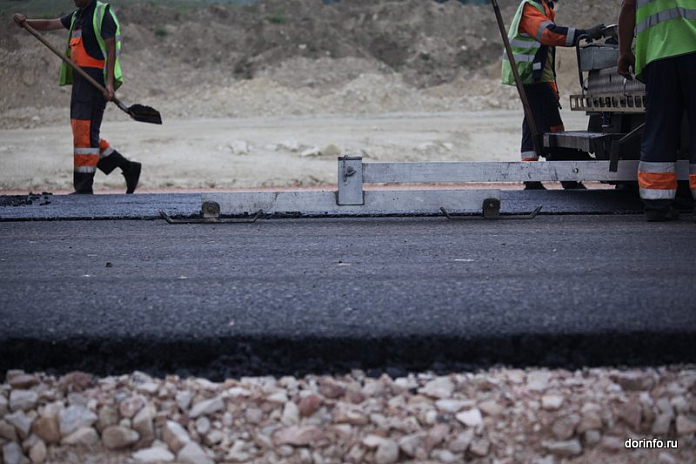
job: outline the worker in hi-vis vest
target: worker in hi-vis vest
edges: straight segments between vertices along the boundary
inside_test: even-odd
[[[638,173],[640,194],[645,206],[646,220],[651,221],[664,221],[678,218],[678,212],[672,205],[677,193],[676,159],[681,139],[682,119],[686,110],[689,127],[689,186],[696,201],[696,0],[623,0],[619,17],[619,43],[620,55],[617,65],[619,74],[632,80],[631,70],[633,66],[637,78],[646,84],[647,100],[647,116],[641,146],[641,154]],[[634,35],[636,39],[635,53],[632,49]]]
[[[559,96],[556,83],[555,60],[555,46],[575,46],[580,37],[585,36],[593,40],[600,37],[603,24],[597,25],[587,30],[555,25],[554,3],[549,0],[522,0],[511,24],[508,35],[516,66],[522,81],[536,127],[541,133],[552,132],[562,132],[564,128],[559,109]],[[522,161],[538,161],[539,155],[535,149],[531,131],[528,123],[525,117],[522,129],[521,156]],[[515,80],[507,54],[504,54],[502,68],[502,83],[515,86]],[[525,190],[545,189],[541,182],[525,182]],[[581,183],[569,181],[561,183],[565,189],[585,188]]]
[[[97,168],[108,175],[117,167],[121,168],[126,182],[126,193],[133,193],[137,186],[141,171],[141,164],[127,160],[105,140],[100,138],[100,129],[107,100],[112,100],[123,81],[119,58],[121,46],[120,25],[110,5],[96,0],[74,0],[77,10],[60,18],[47,20],[36,19],[31,21],[21,14],[15,14],[14,21],[20,25],[26,22],[35,29],[41,31],[69,30],[67,54],[71,60],[105,88],[104,94],[64,63],[60,67],[60,85],[72,85],[70,113],[74,144],[74,173],[73,177],[75,193],[92,195],[94,178]]]

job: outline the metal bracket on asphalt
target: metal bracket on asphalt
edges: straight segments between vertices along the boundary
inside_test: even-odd
[[[536,208],[532,213],[524,215],[516,215],[500,216],[500,201],[496,199],[485,199],[483,206],[483,216],[457,215],[452,215],[446,208],[442,207],[440,209],[447,219],[452,220],[462,220],[477,219],[481,218],[486,219],[534,219],[542,209],[541,205]]]
[[[159,211],[161,217],[169,224],[199,224],[204,223],[209,224],[232,223],[255,223],[259,217],[264,214],[263,210],[258,210],[252,217],[246,218],[220,218],[220,205],[215,202],[204,202],[202,206],[202,213],[203,217],[199,218],[177,219],[172,218],[163,211]]]

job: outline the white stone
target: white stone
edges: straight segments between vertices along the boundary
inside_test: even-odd
[[[74,405],[60,411],[59,416],[59,427],[62,436],[66,436],[83,427],[91,427],[99,418],[90,410],[82,406],[74,406]]]
[[[139,392],[144,393],[151,395],[153,395],[157,392],[158,392],[160,388],[159,384],[153,381],[149,382],[146,382],[137,386],[136,390]]]
[[[397,444],[392,440],[388,439],[384,439],[379,445],[375,453],[375,464],[389,464],[393,463],[397,461],[399,456],[399,448]]]
[[[34,391],[30,390],[12,390],[10,396],[9,407],[13,412],[20,411],[27,411],[35,408],[38,402],[39,398],[38,394]]]
[[[205,435],[209,432],[211,427],[211,423],[209,419],[204,416],[202,416],[197,419],[195,423],[196,431],[200,436],[204,436]]]
[[[578,439],[572,439],[574,440],[562,441],[542,441],[542,447],[552,454],[563,457],[569,457],[576,456],[582,453],[583,449]]]
[[[19,411],[12,414],[9,414],[4,417],[5,421],[14,426],[17,431],[23,440],[29,436],[34,419],[28,416],[22,411]]]
[[[181,411],[187,411],[189,408],[192,401],[193,397],[191,393],[187,391],[180,391],[176,393],[175,400],[178,406]]]
[[[403,453],[411,457],[415,457],[418,450],[423,447],[423,441],[419,434],[412,434],[401,438],[398,443],[399,447]]]
[[[692,420],[691,418],[681,415],[679,415],[676,420],[676,427],[677,435],[682,436],[694,434],[696,433],[696,420]]]
[[[140,436],[135,430],[120,426],[110,426],[105,429],[102,434],[102,443],[108,448],[113,450],[125,448],[131,446],[139,440]]]
[[[166,462],[170,462],[174,461],[175,457],[169,450],[159,447],[153,447],[151,448],[145,449],[135,452],[132,456],[136,463],[143,464],[157,463]]]
[[[362,443],[366,448],[370,449],[374,449],[378,447],[385,439],[385,438],[380,436],[374,435],[369,435],[364,438],[363,437]]]
[[[298,425],[300,417],[299,408],[293,401],[289,401],[285,403],[281,419],[281,423],[286,426]]]
[[[3,457],[5,464],[22,464],[26,459],[19,444],[15,442],[10,442],[2,446]]]
[[[279,142],[278,147],[292,152],[296,152],[300,150],[300,144],[298,141],[294,140],[285,140],[287,141],[283,141]]]
[[[140,436],[141,440],[149,442],[153,440],[155,436],[152,412],[150,407],[146,405],[135,416],[132,421],[132,427]],[[150,443],[141,443],[140,446],[146,445]]]
[[[189,442],[177,453],[177,461],[183,464],[215,464],[214,460],[209,457],[201,447],[201,446],[194,442]]]
[[[250,151],[250,147],[248,142],[243,140],[233,140],[228,143],[229,147],[235,155],[247,155]]]
[[[270,403],[278,405],[286,405],[284,404],[288,402],[288,397],[286,393],[282,391],[280,391],[275,393],[268,396],[266,400]]]
[[[251,395],[251,391],[247,389],[240,387],[233,387],[229,389],[228,389],[226,393],[230,398],[248,397]]]
[[[499,401],[498,401],[492,399],[482,402],[478,406],[482,413],[488,416],[494,417],[498,417],[502,415],[505,409],[504,405]]]
[[[654,435],[663,436],[668,434],[673,417],[672,414],[660,414],[654,421],[652,426],[651,431]]]
[[[39,439],[30,447],[29,452],[29,458],[33,464],[38,464],[42,463],[46,460],[47,454],[47,449],[46,445],[44,441]]]
[[[437,449],[432,452],[432,457],[438,461],[446,464],[458,462],[462,460],[449,451],[450,450]]]
[[[470,408],[475,404],[471,401],[460,400],[446,399],[440,399],[435,402],[435,405],[438,410],[442,412],[454,414],[466,408]]]
[[[451,379],[448,377],[439,377],[427,383],[424,387],[419,390],[419,393],[434,398],[447,398],[451,396],[454,390],[455,386]]]
[[[202,415],[209,415],[224,410],[224,400],[220,397],[216,397],[209,400],[202,401],[194,405],[191,410],[189,414],[190,418],[196,418]]]
[[[91,427],[83,427],[69,435],[65,437],[61,440],[61,444],[75,446],[90,447],[96,444],[99,440],[99,436],[95,429]]]
[[[543,391],[547,389],[551,375],[549,372],[533,372],[528,375],[527,380],[527,384],[526,388],[531,391]]]
[[[486,439],[483,438],[479,439],[475,439],[469,447],[469,451],[476,456],[481,457],[487,456],[490,450],[490,442]]]
[[[454,440],[450,443],[449,448],[452,452],[457,453],[463,453],[468,449],[472,442],[474,438],[474,429],[468,429],[463,432],[457,435]]]
[[[482,414],[478,408],[473,408],[473,409],[466,411],[461,412],[456,415],[456,419],[465,425],[469,427],[476,427],[482,424],[483,422]]]
[[[179,424],[173,421],[167,421],[162,430],[162,439],[175,454],[189,442],[190,442],[190,438],[186,430]]]
[[[306,446],[312,444],[323,436],[322,429],[316,426],[293,426],[280,430],[273,435],[273,443],[277,446],[287,445],[298,446]]]
[[[546,410],[553,411],[560,409],[564,402],[564,397],[559,395],[554,395],[550,394],[542,396],[542,408]]]
[[[302,151],[300,154],[301,157],[316,157],[321,155],[321,150],[317,147],[312,147]]]
[[[4,420],[0,419],[0,440],[14,441],[18,440],[17,432],[14,426]]]

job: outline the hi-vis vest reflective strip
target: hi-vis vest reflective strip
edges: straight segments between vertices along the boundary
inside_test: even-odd
[[[655,60],[696,52],[696,0],[638,0],[636,7],[636,74],[640,80],[644,67]]]
[[[116,17],[108,3],[97,2],[93,16],[93,27],[95,35],[101,51],[104,57],[104,80],[106,84],[108,66],[106,45],[101,35],[103,21],[106,14],[110,14],[115,22],[116,28],[115,43],[116,41],[116,56],[114,70],[114,86],[117,90],[123,83],[122,71],[120,63],[121,43],[121,34],[120,25]],[[65,63],[61,63],[59,84],[62,86],[72,84],[73,80],[72,68]],[[68,43],[73,36],[77,12],[74,12],[72,17],[70,29],[68,36]],[[69,45],[66,54],[69,59],[71,54]]]
[[[508,36],[516,66],[522,80],[523,84],[530,84],[534,83],[533,71],[541,69],[542,65],[540,61],[534,63],[535,57],[541,46],[541,37],[546,26],[553,23],[550,21],[543,23],[537,33],[537,37],[532,37],[525,33],[518,32],[523,13],[526,4],[530,4],[546,15],[543,5],[533,0],[525,0],[520,5],[516,13],[508,32]],[[504,52],[501,75],[502,83],[510,85],[515,85],[514,75],[506,52]]]

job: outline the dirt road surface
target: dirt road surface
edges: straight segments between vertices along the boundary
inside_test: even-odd
[[[518,161],[521,115],[519,111],[493,111],[446,113],[394,114],[366,116],[315,116],[232,118],[187,120],[182,119],[166,120],[162,127],[127,121],[112,122],[108,120],[115,110],[111,108],[101,134],[127,157],[144,164],[140,192],[162,189],[178,189],[182,190],[314,186],[336,183],[336,158],[346,154],[364,157],[366,161],[412,162],[418,161]],[[68,123],[62,125],[24,129],[0,130],[0,189],[5,192],[51,191],[55,193],[70,192],[72,180],[71,134]],[[116,172],[108,177],[99,172],[94,186],[98,192],[121,191],[124,179]],[[567,129],[583,129],[586,123],[584,114],[564,112]]]

